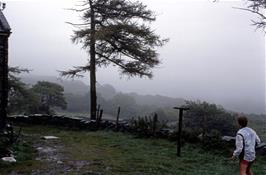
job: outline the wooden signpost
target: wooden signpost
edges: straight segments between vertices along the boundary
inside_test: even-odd
[[[173,108],[179,110],[179,121],[178,126],[179,124],[178,131],[177,146],[177,156],[180,157],[181,155],[181,145],[182,129],[183,113],[183,111],[185,111],[189,110],[189,108],[179,107],[175,107]]]

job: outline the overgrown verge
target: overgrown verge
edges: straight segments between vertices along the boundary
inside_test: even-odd
[[[45,126],[41,126],[23,125],[23,130],[24,140],[32,140],[33,143],[27,141],[26,143],[20,142],[22,145],[18,148],[21,152],[32,153],[31,157],[35,157],[35,153],[32,149],[32,144],[41,144],[45,142],[47,146],[54,147],[57,142],[46,142],[40,139],[40,136],[47,135],[54,135],[59,137],[59,141],[63,146],[62,153],[67,154],[59,165],[62,168],[59,174],[68,174],[121,175],[135,175],[139,174],[146,175],[174,175],[178,174],[187,175],[192,175],[196,174],[203,175],[222,175],[227,174],[234,175],[238,175],[238,162],[229,160],[230,155],[224,154],[221,150],[216,153],[211,150],[206,151],[198,144],[185,144],[182,149],[182,158],[176,158],[176,146],[174,142],[170,142],[164,139],[146,138],[144,139],[132,134],[125,134],[117,132],[105,131],[99,131],[95,132],[66,130],[60,128]],[[0,166],[0,175],[5,175],[12,172],[23,175],[35,173],[36,174],[41,174],[57,172],[49,162],[45,163],[41,163],[28,157],[21,156],[26,160],[9,166],[7,171],[6,166]],[[258,156],[258,160],[254,165],[254,173],[259,174],[265,174],[264,164],[266,163],[265,157]]]
[[[19,135],[14,132],[14,127],[9,124],[8,124],[3,131],[0,132],[0,157],[8,157],[12,155],[13,153],[14,146],[17,142]],[[20,134],[20,131],[19,132]]]
[[[91,131],[102,130],[107,130],[125,132],[131,133],[136,135],[139,137],[150,138],[148,137],[156,138],[160,138],[167,139],[171,141],[176,141],[178,133],[177,128],[172,126],[170,127],[167,123],[167,121],[162,121],[158,120],[158,116],[155,114],[151,116],[140,117],[131,120],[127,122],[125,121],[116,123],[111,121],[99,121],[99,122],[82,118],[70,118],[62,116],[37,115],[25,116],[16,116],[8,119],[18,124],[23,123],[38,125],[50,126],[63,127],[70,129],[71,128],[75,130],[87,130]],[[201,131],[200,126],[194,128],[192,127],[185,127],[182,133],[182,143],[188,142],[189,143],[202,143],[202,147],[208,149],[217,149],[224,146],[223,142],[221,139],[222,133],[218,130],[212,130],[203,136],[201,136]]]
[[[33,147],[33,143],[25,140],[21,141],[20,141],[12,145],[10,148],[13,155],[16,159],[16,162],[14,163],[9,163],[1,161],[0,162],[0,175],[2,175],[10,173],[15,169],[16,169],[19,171],[26,171],[31,168],[31,167],[34,163],[35,164],[39,163],[35,161],[36,154],[36,150]]]

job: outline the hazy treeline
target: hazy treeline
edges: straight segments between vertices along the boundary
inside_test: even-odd
[[[171,109],[175,106],[179,106],[184,104],[184,99],[176,99],[167,97],[159,96],[143,96],[135,93],[131,93],[127,94],[126,93],[116,92],[114,88],[108,85],[98,87],[98,91],[97,98],[98,103],[104,111],[104,113],[116,116],[118,107],[122,108],[121,109],[121,118],[130,118],[140,116],[148,115],[152,113],[156,113],[159,115],[159,119],[170,120],[174,120],[177,114]],[[88,93],[82,95],[78,94],[67,93],[65,94],[68,105],[67,111],[72,112],[76,112],[81,113],[90,111],[90,94]]]
[[[189,101],[179,98],[174,98],[156,95],[142,95],[135,93],[124,93],[118,92],[112,85],[102,85],[98,84],[97,87],[98,91],[97,98],[98,103],[104,111],[104,114],[115,117],[119,106],[121,107],[120,117],[124,119],[130,119],[134,118],[138,120],[139,118],[144,117],[152,118],[156,112],[160,121],[168,121],[168,125],[172,122],[175,127],[178,116],[177,111],[172,107],[184,105],[190,109],[184,116],[184,123],[186,130],[194,136],[201,134],[206,135],[218,134],[227,135],[233,135],[236,130],[236,124],[235,120],[238,114],[226,110],[221,106],[202,101]],[[90,110],[90,100],[89,87],[81,81],[76,80],[72,81],[63,81],[59,80],[54,77],[25,77],[21,79],[23,80],[22,86],[27,93],[23,92],[24,95],[20,95],[10,96],[10,113],[15,113],[19,114],[24,113],[51,113],[55,112],[76,114],[81,113],[85,113],[89,114]],[[250,114],[249,116],[252,125],[259,129],[260,134],[261,127],[260,125],[265,119],[265,115],[260,115]],[[56,99],[53,101],[47,101],[47,99]]]
[[[109,85],[103,85],[97,84],[97,92],[98,90],[97,99],[98,103],[104,111],[105,114],[116,116],[118,106],[122,107],[121,108],[121,117],[126,118],[130,118],[139,116],[148,115],[152,113],[158,113],[160,119],[169,120],[175,120],[177,115],[175,111],[172,110],[173,107],[178,106],[185,104],[185,100],[180,98],[174,98],[157,95],[140,95],[136,93],[122,93],[117,91],[113,86]],[[41,76],[28,76],[22,78],[22,81],[29,85],[35,84],[40,80],[52,82],[59,84],[64,87],[64,93],[66,100],[67,104],[67,108],[64,112],[79,113],[89,113],[90,109],[90,99],[89,86],[85,84],[79,80],[60,80],[55,77]]]
[[[147,115],[151,113],[158,113],[159,117],[167,120],[176,120],[177,112],[173,110],[173,107],[180,106],[185,104],[185,99],[179,98],[174,98],[158,95],[142,95],[135,93],[122,93],[117,90],[111,85],[103,85],[97,84],[97,88],[98,92],[97,97],[98,103],[104,111],[104,113],[114,115],[115,117],[119,105],[121,108],[121,116],[126,118],[130,118],[136,116]],[[55,77],[49,76],[32,76],[22,77],[22,81],[29,85],[33,85],[40,81],[47,81],[59,84],[64,87],[64,94],[66,99],[67,105],[67,112],[79,113],[90,112],[90,103],[89,86],[85,84],[79,80],[60,80]],[[251,114],[252,118],[258,118],[262,119],[266,115],[261,115]],[[217,106],[218,108],[222,108],[222,106]]]

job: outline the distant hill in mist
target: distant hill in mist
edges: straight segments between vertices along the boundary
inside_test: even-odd
[[[59,84],[63,86],[66,94],[84,95],[88,93],[89,91],[89,86],[80,80],[62,79],[52,76],[41,76],[32,75],[28,76],[25,76],[21,77],[22,81],[27,84],[29,85],[33,85],[37,83],[39,81],[46,81],[53,82]],[[158,95],[142,95],[135,93],[122,93],[133,97],[138,105],[146,105],[160,107],[173,107],[179,105],[184,104],[185,100],[180,98],[174,98]],[[108,84],[102,85],[97,84],[97,93],[98,93],[105,99],[109,100],[113,98],[113,97],[121,92],[117,91],[113,86]]]
[[[77,79],[74,80],[70,79],[60,79],[54,76],[43,76],[29,75],[21,77],[23,82],[27,84],[33,85],[39,81],[47,81],[57,83],[63,86],[65,90],[65,94],[70,94],[82,96],[89,93],[89,86],[82,81]],[[130,93],[122,93],[122,94],[130,96],[134,98],[136,102],[136,104],[144,106],[147,105],[157,107],[170,107],[179,106],[184,104],[185,100],[181,98],[175,98],[158,95],[141,95],[134,92]],[[250,111],[259,111],[254,114],[260,114],[261,109],[258,107],[257,109],[257,105],[245,100],[241,101],[236,99],[237,100],[231,100],[217,105],[222,105],[226,109],[230,111],[249,113],[253,113]],[[109,100],[122,92],[116,89],[111,85],[107,84],[103,85],[97,84],[97,91],[104,99]]]
[[[136,93],[129,93],[128,95],[132,96],[136,101],[137,104],[142,105],[150,105],[162,107],[170,107],[179,106],[183,104],[185,104],[185,100],[181,98],[174,98],[158,95],[140,95]]]

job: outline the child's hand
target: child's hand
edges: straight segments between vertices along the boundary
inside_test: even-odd
[[[235,160],[236,158],[237,157],[233,155],[230,159],[231,160]]]

